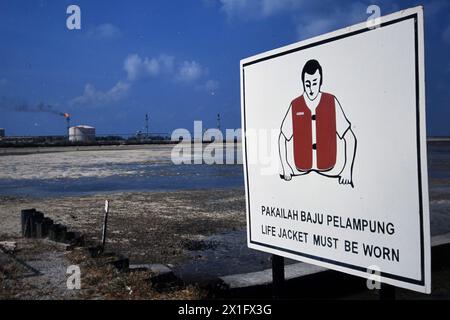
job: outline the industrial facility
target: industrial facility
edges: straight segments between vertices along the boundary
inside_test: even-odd
[[[141,131],[134,133],[117,134],[113,133],[97,135],[96,128],[88,125],[79,125],[71,126],[72,115],[68,113],[59,111],[55,113],[63,118],[66,123],[66,130],[64,134],[56,135],[37,135],[21,136],[11,135],[6,138],[5,129],[0,128],[0,147],[26,147],[49,146],[62,146],[85,145],[106,145],[129,144],[143,144],[166,143],[171,143],[170,133],[149,133],[149,116],[145,113],[145,134]]]
[[[72,142],[81,142],[85,143],[94,142],[95,140],[96,132],[94,127],[84,125],[80,125],[78,126],[74,126],[69,128],[69,141]]]

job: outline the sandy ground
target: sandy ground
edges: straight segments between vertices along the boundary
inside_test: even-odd
[[[201,151],[197,152],[192,148],[192,155],[186,154],[179,148],[172,152],[177,145],[171,144],[167,145],[119,146],[92,147],[26,148],[0,148],[0,179],[22,180],[27,179],[73,179],[89,177],[102,178],[116,175],[125,176],[138,175],[142,173],[138,168],[130,169],[129,164],[168,164],[186,159],[196,159],[201,157]],[[241,159],[241,144],[222,144],[224,149],[236,146],[237,154],[236,159]]]
[[[6,239],[20,236],[20,210],[26,208],[35,208],[54,220],[54,221],[68,226],[70,230],[79,231],[86,235],[89,242],[96,243],[100,242],[104,203],[105,199],[110,200],[110,214],[108,220],[108,249],[128,255],[131,261],[137,263],[165,263],[176,264],[186,259],[186,248],[191,248],[195,242],[215,233],[245,227],[246,223],[245,210],[245,201],[242,188],[217,190],[206,190],[140,193],[124,193],[79,197],[70,197],[50,199],[39,199],[4,197],[0,197],[0,237]]]
[[[77,151],[72,148],[68,149],[64,152],[53,153],[41,152],[32,154],[6,155],[0,156],[0,179],[51,179],[93,177],[105,177],[119,174],[122,175],[135,175],[140,173],[136,170],[123,170],[118,172],[117,165],[123,165],[135,163],[145,164],[149,163],[153,164],[158,163],[170,163],[171,146],[163,146],[153,145],[146,148],[132,149],[124,149],[117,146],[117,150],[102,150],[101,152],[90,150]]]

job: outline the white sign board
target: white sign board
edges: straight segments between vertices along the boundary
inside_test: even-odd
[[[242,124],[245,134],[243,143],[248,225],[248,246],[252,248],[401,287],[427,293],[431,291],[429,214],[425,114],[423,17],[423,7],[417,7],[382,17],[376,29],[363,23],[241,60],[241,86]]]

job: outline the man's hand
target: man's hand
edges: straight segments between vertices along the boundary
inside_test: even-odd
[[[294,173],[291,167],[289,165],[284,171],[282,177],[285,181],[290,181],[294,175]]]
[[[340,176],[339,177],[339,184],[348,185],[348,184],[352,186],[353,188],[352,176],[350,171],[345,169],[344,169]]]

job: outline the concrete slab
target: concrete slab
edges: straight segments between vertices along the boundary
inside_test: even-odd
[[[169,267],[163,264],[130,264],[129,269],[131,271],[150,271],[158,275],[171,273],[172,271]]]
[[[448,234],[443,234],[431,237],[431,245],[432,247],[439,246],[443,245],[450,244],[450,233],[446,233]]]
[[[0,249],[2,249],[7,252],[11,253],[15,253],[14,252],[17,246],[17,243],[13,241],[0,241]]]
[[[231,289],[237,288],[254,286],[267,285],[272,282],[272,269],[267,269],[262,271],[250,273],[241,274],[237,274],[220,277],[221,280]],[[296,264],[286,265],[285,268],[285,276],[286,280],[289,280],[295,278],[314,274],[322,272],[328,270],[325,268],[313,265],[302,263],[294,263]]]

